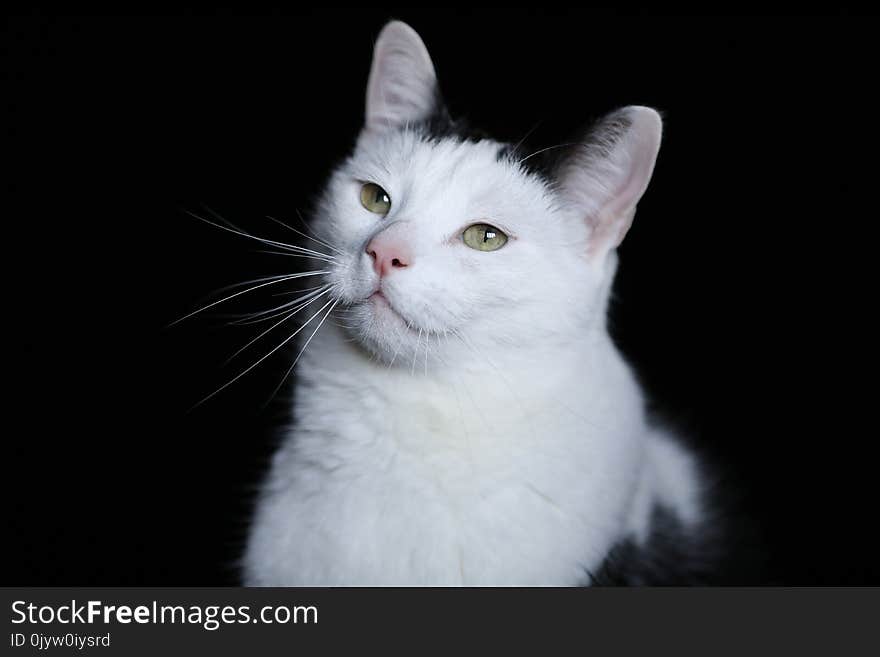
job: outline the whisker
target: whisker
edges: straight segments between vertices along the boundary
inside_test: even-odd
[[[322,275],[328,273],[327,270],[316,270],[314,271],[306,272],[283,276],[283,277],[271,280],[227,296],[219,300],[206,305],[170,323],[168,327],[173,326],[201,312],[231,299],[266,286],[290,280],[312,276]]]
[[[301,213],[298,208],[293,208],[299,221],[306,233],[319,242],[325,244],[326,246],[330,246],[330,244],[321,240],[319,236],[312,230],[310,228],[307,222],[303,217]]]
[[[287,248],[299,252],[306,253],[314,255],[318,255],[329,258],[333,260],[337,260],[330,254],[326,253],[305,247],[300,246],[296,245],[287,245]]]
[[[415,368],[416,362],[418,355],[418,351],[421,339],[422,333],[423,332],[421,328],[419,329],[417,340],[417,344],[414,351],[412,366],[411,371],[411,375],[414,375]]]
[[[306,234],[290,226],[284,222],[271,216],[267,216],[267,218],[276,222],[295,233],[305,238],[313,241],[320,245],[330,249],[340,255],[344,255],[344,253],[340,250],[328,243],[315,237]],[[300,214],[300,219],[305,225],[305,223]]]
[[[429,347],[430,331],[426,335],[425,353],[424,368],[426,378],[428,374],[428,351]]]
[[[324,287],[324,285],[314,286],[315,287],[301,289],[275,293],[270,295],[274,297],[284,296],[288,296],[292,294],[296,294],[302,292],[308,292]]]
[[[403,343],[398,334],[398,343],[394,353],[391,360],[388,365],[387,369],[391,370],[390,369],[399,353]]]
[[[519,149],[528,138],[541,124],[544,120],[539,120],[514,146],[512,150],[514,153]]]
[[[192,212],[187,210],[186,213],[198,220],[220,229],[246,238],[255,240],[265,244],[296,252],[310,252],[314,254],[323,255],[330,258],[329,254],[322,254],[294,245],[253,235],[236,228],[231,228],[211,221]]]
[[[287,308],[258,319],[248,320],[241,320],[235,325],[240,326],[250,326],[253,324],[261,324],[272,320],[288,311]],[[303,302],[291,310],[298,310],[310,304],[311,300],[303,301]],[[322,293],[316,296],[324,296],[324,294]]]
[[[295,359],[263,407],[267,406],[279,391],[290,374],[293,370],[312,340],[328,317],[332,314],[334,308],[340,301],[339,297],[335,301],[331,299],[333,305],[320,321],[305,343]]]
[[[518,165],[523,163],[530,158],[544,152],[554,149],[558,148],[562,148],[568,146],[576,145],[578,142],[568,142],[570,143],[565,143],[547,147],[534,152],[518,161]]]
[[[245,325],[262,322],[269,317],[281,314],[288,309],[315,296],[319,292],[332,288],[332,284],[325,284],[317,287],[295,291],[302,294],[296,298],[269,309],[247,313],[242,313],[229,316],[237,318],[235,320],[228,323],[228,325]]]
[[[312,304],[319,298],[330,291],[329,286],[328,288],[308,301],[300,305],[292,311],[285,314],[284,318],[277,322],[244,345],[233,354],[224,362],[224,366],[233,360],[233,359],[275,328],[290,319],[306,307]]]
[[[203,205],[204,209],[219,221],[233,229],[242,235],[252,237],[256,239],[260,239],[262,238],[257,238],[233,223],[206,205]],[[278,243],[285,245],[289,248],[303,249],[306,248],[290,244],[282,243]]]
[[[265,254],[276,255],[300,258],[321,260],[330,263],[336,262],[335,260],[328,256],[301,253],[297,252],[289,252],[265,250],[257,250],[254,252]]]
[[[318,292],[310,292],[295,299],[270,309],[265,310],[252,313],[237,315],[238,319],[227,323],[231,326],[240,326],[260,323],[283,314],[290,308],[315,296]],[[332,287],[328,284],[312,289],[315,290],[326,290]]]
[[[224,286],[217,289],[212,292],[211,295],[246,285],[285,278],[291,275],[290,273],[284,273],[286,274],[271,275],[239,282]],[[289,294],[289,292],[284,294]]]
[[[254,363],[216,390],[195,404],[190,410],[199,406],[207,401],[248,373],[280,349],[297,335],[301,331],[330,304],[334,303],[333,298],[314,314],[300,327],[278,345]]]
[[[319,251],[298,246],[289,245],[285,250],[295,253],[300,253],[319,256],[327,258],[336,261],[336,258],[330,254],[327,254]]]

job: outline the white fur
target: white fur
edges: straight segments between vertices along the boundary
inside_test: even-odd
[[[652,507],[662,505],[688,524],[700,521],[698,476],[690,455],[644,419],[642,393],[605,330],[607,296],[616,266],[616,246],[649,179],[659,145],[659,119],[647,108],[630,108],[627,123],[635,131],[573,164],[558,190],[525,173],[517,162],[498,158],[498,143],[425,140],[415,129],[376,130],[367,123],[353,155],[332,175],[314,226],[338,258],[328,279],[345,309],[318,331],[298,366],[293,422],[274,460],[259,501],[244,562],[245,582],[252,585],[573,585],[586,583],[618,540],[646,538]],[[379,280],[364,246],[376,235],[390,228],[405,237],[412,254],[411,264]],[[460,233],[472,223],[488,223],[508,233],[509,243],[494,253],[465,247]],[[359,190],[364,181],[382,185],[393,202],[388,216],[373,215],[360,205]],[[406,69],[406,46],[397,41],[394,76]],[[416,70],[427,70],[419,46],[410,39]],[[389,304],[368,298],[379,285]],[[396,116],[404,125],[417,117]],[[380,72],[370,85],[383,86]],[[419,97],[408,105],[420,112]]]
[[[383,131],[423,118],[430,113],[434,100],[434,92],[437,82],[432,61],[421,39],[413,29],[400,21],[392,21],[386,25],[378,37],[367,87],[365,127],[369,130]]]

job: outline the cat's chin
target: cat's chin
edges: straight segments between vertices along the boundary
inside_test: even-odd
[[[381,291],[377,291],[356,305],[349,317],[355,320],[354,325],[346,325],[347,332],[368,351],[387,365],[397,362],[407,362],[413,359],[415,354],[424,354],[429,339],[434,332],[419,326],[396,308]],[[431,344],[436,344],[436,336]]]
[[[403,323],[407,328],[411,324],[392,306],[390,302],[380,289],[371,294],[367,301],[373,311],[374,314],[380,317],[389,313],[394,318]]]
[[[370,328],[386,337],[393,336],[393,341],[404,340],[420,333],[420,327],[394,306],[387,296],[386,297],[380,289],[371,295],[366,301],[371,321]]]

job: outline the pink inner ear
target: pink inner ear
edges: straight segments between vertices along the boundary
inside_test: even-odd
[[[628,126],[623,134],[603,135],[601,126],[594,142],[585,144],[581,156],[570,164],[562,186],[569,190],[569,196],[585,215],[592,229],[589,250],[591,254],[603,254],[620,245],[632,224],[637,204],[648,186],[659,149],[662,127],[660,118],[656,111],[642,107],[630,107],[611,115],[606,121],[611,127],[624,123]]]
[[[618,210],[611,211],[606,215],[604,209],[600,211],[599,217],[593,222],[593,229],[589,240],[588,251],[591,255],[604,253],[611,249],[618,247],[631,227],[636,209],[634,205],[629,211],[624,210],[622,215]]]
[[[421,120],[432,110],[436,95],[436,77],[431,59],[420,37],[412,28],[398,21],[393,21],[384,27],[375,45],[373,61],[366,94],[366,126],[371,129],[382,130]]]

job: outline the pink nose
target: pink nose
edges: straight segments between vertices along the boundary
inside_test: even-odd
[[[380,277],[388,275],[394,268],[404,268],[412,265],[412,257],[410,251],[400,239],[391,235],[379,235],[370,241],[366,248],[366,253],[372,258],[374,269]]]

